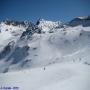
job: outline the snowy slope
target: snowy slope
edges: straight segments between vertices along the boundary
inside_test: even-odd
[[[38,25],[38,27],[32,24],[29,25],[28,28],[24,27],[25,26],[20,26],[6,25],[5,23],[1,23],[0,27],[1,29],[0,38],[1,36],[0,49],[1,50],[0,57],[0,68],[0,72],[4,72],[16,70],[21,70],[21,69],[37,67],[43,66],[55,63],[75,62],[86,63],[90,64],[90,59],[89,61],[90,55],[89,57],[90,49],[90,31],[90,27],[77,26],[73,27],[60,27],[56,28],[57,25],[56,22],[41,20],[39,24]],[[47,29],[46,29],[49,25],[48,31],[53,30],[53,32],[47,32]],[[39,26],[41,26],[43,27],[40,32],[40,28]],[[44,34],[43,32],[44,29]],[[39,29],[39,33],[38,31]]]
[[[28,23],[23,22],[23,23],[16,21],[9,21],[8,24],[5,22],[1,22],[0,25],[0,40],[1,38],[0,45],[0,84],[2,87],[7,86],[11,86],[11,87],[15,86],[20,88],[20,90],[90,90],[90,88],[88,84],[90,83],[90,77],[89,79],[90,71],[90,44],[90,26],[83,26],[82,23],[78,25],[73,26],[69,25],[65,25],[60,22],[56,22],[48,21],[41,19],[35,24],[27,22]],[[87,20],[87,19],[83,17],[84,18],[79,17],[80,19],[84,19]]]
[[[45,69],[44,71],[44,67],[38,68],[28,70],[18,71],[20,72],[7,73],[3,75],[4,74],[0,74],[0,85],[3,87],[1,88],[8,87],[12,87],[10,88],[17,87],[19,88],[15,90],[90,90],[90,84],[89,86],[90,80],[90,66],[85,65],[81,64],[77,64],[71,63],[69,64],[55,64],[48,66],[45,67]]]
[[[1,37],[0,46],[0,50],[2,46],[3,48],[3,44],[4,46],[7,45],[8,42],[15,40],[15,41],[19,38],[21,33],[26,30],[25,29],[25,28],[22,27],[24,26],[18,26],[8,25],[3,22],[0,24],[0,39]]]

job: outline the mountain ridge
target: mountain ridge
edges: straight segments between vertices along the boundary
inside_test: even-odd
[[[39,23],[34,23],[36,24],[30,22],[7,20],[0,23],[0,35],[1,39],[0,44],[0,68],[0,72],[3,73],[15,70],[29,69],[30,68],[39,67],[49,65],[56,63],[76,62],[86,64],[87,62],[88,66],[90,64],[89,57],[89,52],[90,54],[89,50],[88,52],[90,44],[89,38],[90,40],[90,26],[83,26],[80,22],[80,24],[75,23],[77,24],[74,26],[62,23],[57,21],[58,22],[49,21],[42,19],[41,19],[37,21]],[[86,16],[85,19],[83,16],[82,18],[78,17],[82,20],[83,19],[84,19],[86,20]],[[76,20],[77,22],[77,19],[73,19]],[[86,55],[83,55],[84,54]]]

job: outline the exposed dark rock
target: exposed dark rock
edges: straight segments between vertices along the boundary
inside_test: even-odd
[[[68,25],[72,26],[72,27],[80,25],[85,26],[83,27],[90,26],[90,16],[86,16],[88,17],[81,17],[75,18],[71,21],[70,21]]]
[[[25,46],[21,47],[16,47],[14,51],[6,60],[7,61],[11,61],[12,63],[10,64],[16,64],[22,61],[23,61],[23,60],[27,55],[28,57],[28,54],[29,46]],[[12,60],[12,58],[13,58],[13,59]]]
[[[4,58],[6,56],[10,53],[14,46],[15,42],[14,41],[10,41],[12,42],[9,42],[7,46],[4,48],[2,52],[0,52],[0,59]]]
[[[25,25],[24,21],[20,21],[10,20],[4,20],[6,21],[2,21],[7,25],[13,25],[14,26],[21,25],[25,26]]]
[[[37,26],[32,23],[30,23],[26,30],[26,31],[23,32],[20,38],[22,39],[23,38],[27,38],[27,39],[31,38],[31,36],[35,33],[36,33],[40,34],[41,32],[41,31]]]

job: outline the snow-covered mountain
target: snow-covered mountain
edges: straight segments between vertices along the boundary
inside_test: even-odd
[[[65,24],[59,21],[59,22],[48,21],[43,19],[40,19],[34,24],[30,22],[26,21],[19,21],[7,20],[0,23],[0,73],[2,73],[0,76],[0,84],[3,85],[13,85],[20,86],[21,90],[90,90],[90,88],[87,83],[90,82],[90,78],[88,78],[88,75],[90,75],[90,47],[90,20],[89,16],[87,17],[79,17],[74,19],[67,24]],[[82,87],[80,83],[85,84],[88,86]],[[31,85],[28,84],[24,86],[21,86],[29,82],[30,84]],[[39,78],[34,78],[37,77],[37,74]],[[24,81],[23,77],[24,78],[26,79]],[[73,84],[71,83],[69,82],[73,82]],[[82,81],[85,80],[85,82]],[[7,74],[2,74],[5,73]],[[65,85],[66,87],[63,86]]]
[[[60,28],[63,27],[63,23],[59,21],[54,22],[52,21],[48,21],[43,19],[39,19],[36,23],[37,26],[38,24],[38,26],[41,30],[47,32],[45,31],[49,31],[56,28]]]
[[[0,44],[0,68],[0,72],[4,72],[11,71],[14,69],[16,70],[28,68],[43,66],[48,65],[53,63],[62,62],[66,62],[76,60],[74,61],[79,61],[79,58],[83,64],[84,62],[90,63],[89,61],[89,57],[90,37],[90,27],[83,27],[82,25],[74,26],[76,27],[66,26],[60,22],[45,21],[44,19],[39,19],[36,24],[34,24],[30,22],[26,22],[14,21],[8,20],[1,22],[0,27],[0,35],[1,39]],[[82,17],[81,19],[83,19]],[[54,53],[53,51],[54,49]]]
[[[75,18],[69,22],[69,25],[72,26],[83,25],[81,26],[86,27],[90,26],[90,16],[84,16],[86,17],[81,17]]]

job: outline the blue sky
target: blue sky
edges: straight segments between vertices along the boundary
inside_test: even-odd
[[[21,20],[29,20],[34,22],[35,21],[39,18],[43,18],[49,20],[55,20],[53,21],[62,20],[60,21],[66,22],[70,20],[75,17],[82,16],[90,15],[90,0],[0,0],[0,20],[5,20],[6,18],[10,19]]]

